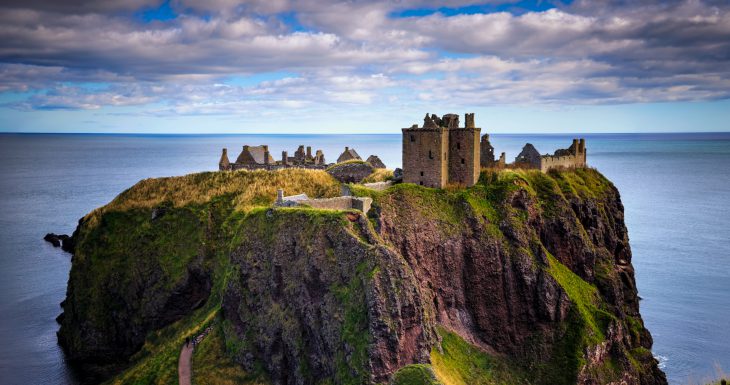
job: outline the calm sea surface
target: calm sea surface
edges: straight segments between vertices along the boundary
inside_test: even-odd
[[[268,144],[277,159],[282,149],[292,153],[300,143],[323,149],[328,161],[334,161],[346,144],[356,149],[362,157],[377,153],[390,169],[400,166],[400,135],[263,135],[211,136],[33,135],[0,134],[0,384],[71,384],[75,382],[56,343],[58,304],[64,299],[71,257],[41,240],[46,232],[72,234],[78,219],[143,178],[176,175],[216,169],[222,147],[228,147],[233,161],[243,144]],[[673,384],[697,383],[716,375],[716,366],[730,373],[730,134],[587,135],[588,160],[619,187],[625,208],[644,320],[655,338],[654,352]],[[526,141],[533,143],[542,154],[570,144],[571,135],[491,135],[497,152],[506,151],[508,160],[512,160]]]

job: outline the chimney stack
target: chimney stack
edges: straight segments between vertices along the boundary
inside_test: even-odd
[[[288,166],[288,156],[287,151],[282,151],[282,164],[286,166],[287,164]]]
[[[264,153],[264,164],[269,165],[270,163],[270,159],[269,161],[270,155],[268,145],[263,145]]]
[[[306,156],[309,160],[310,159],[312,158],[311,147],[312,146],[307,146],[306,149]]]
[[[283,203],[284,192],[283,189],[277,189],[277,201],[275,201],[279,204]]]

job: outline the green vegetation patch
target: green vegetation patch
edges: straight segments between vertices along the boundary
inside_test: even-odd
[[[447,330],[442,327],[438,327],[438,332],[442,340],[440,348],[434,347],[431,352],[431,360],[432,366],[438,380],[445,385],[451,385],[526,384],[525,377],[519,368],[508,365],[504,358],[488,354],[477,347],[468,343],[457,334]]]
[[[599,308],[601,302],[596,287],[583,280],[549,253],[545,251],[548,257],[549,265],[546,270],[559,284],[563,288],[588,328],[587,342],[594,344],[600,343],[605,339],[604,332],[611,320],[615,319],[615,316]]]
[[[356,159],[353,159],[342,162],[336,163],[326,168],[326,171],[330,171],[348,164],[361,164],[368,163],[365,161]]]
[[[264,373],[260,370],[255,373],[247,373],[240,365],[236,363],[227,355],[221,322],[218,318],[211,331],[196,348],[194,351],[192,361],[192,383],[195,385],[231,385],[235,384],[250,385],[259,385],[268,384],[269,382]]]
[[[361,181],[361,183],[370,183],[383,182],[391,180],[394,178],[394,174],[393,170],[386,169],[382,168],[376,168],[372,173]]]
[[[346,286],[334,286],[330,288],[344,310],[344,319],[341,334],[341,339],[344,349],[338,349],[335,355],[336,367],[335,382],[344,385],[355,385],[367,382],[368,374],[367,370],[368,356],[368,348],[371,338],[368,327],[367,308],[365,293],[364,280],[370,280],[373,274],[368,270],[366,261],[357,266],[357,273]],[[352,352],[346,357],[346,351]]]
[[[431,365],[423,364],[412,364],[401,368],[394,374],[391,381],[390,385],[444,385],[437,380],[435,374]]]

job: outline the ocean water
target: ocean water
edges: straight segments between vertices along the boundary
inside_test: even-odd
[[[46,232],[72,234],[78,219],[91,210],[106,203],[140,179],[216,170],[221,148],[227,147],[233,161],[243,144],[268,144],[277,159],[282,149],[292,153],[300,143],[323,149],[328,161],[334,161],[346,144],[356,149],[363,158],[377,153],[390,169],[400,166],[400,135],[221,135],[197,136],[131,135],[54,135],[0,134],[0,384],[74,384],[74,376],[56,342],[58,304],[64,299],[71,257],[41,240]],[[730,372],[730,133],[713,134],[587,135],[588,162],[614,182],[622,193],[644,320],[655,338],[654,351],[672,384],[694,384],[716,376],[717,366]],[[491,135],[496,152],[506,151],[508,160],[514,159],[524,142],[532,142],[542,154],[570,144],[571,135]]]

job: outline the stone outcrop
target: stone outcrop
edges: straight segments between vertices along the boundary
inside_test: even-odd
[[[72,253],[74,248],[74,242],[73,238],[65,234],[58,235],[54,233],[49,233],[44,236],[44,240],[50,243],[55,247],[61,247],[61,249],[67,252]]]

